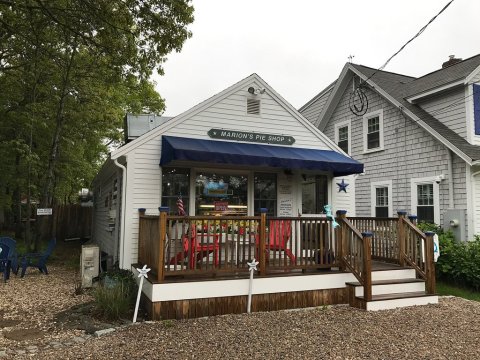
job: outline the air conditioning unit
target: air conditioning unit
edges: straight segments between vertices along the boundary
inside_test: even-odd
[[[99,245],[82,245],[82,248],[80,260],[81,275],[82,283],[82,287],[92,287],[92,280],[99,275],[99,267],[100,263],[99,252]]]

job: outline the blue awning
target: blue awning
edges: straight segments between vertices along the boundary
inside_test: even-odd
[[[331,171],[334,176],[343,176],[363,172],[363,164],[335,151],[278,146],[235,142],[219,141],[197,139],[168,136],[162,136],[162,150],[160,166],[164,166],[174,161],[188,161],[250,166],[273,167],[288,169],[297,169]]]

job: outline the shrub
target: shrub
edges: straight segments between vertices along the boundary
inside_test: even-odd
[[[97,308],[101,315],[111,320],[116,320],[128,317],[134,305],[136,289],[136,282],[131,271],[118,269],[116,270],[102,273],[100,277],[101,281],[99,286],[95,290],[94,295]]]
[[[451,231],[446,232],[434,224],[421,223],[417,226],[423,231],[435,231],[439,236],[440,256],[436,265],[436,272],[438,278],[474,289],[478,291],[480,288],[480,237],[477,235],[473,241],[463,242],[456,241]]]

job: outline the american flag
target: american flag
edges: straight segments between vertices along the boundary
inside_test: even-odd
[[[185,209],[184,211],[184,206],[183,201],[181,196],[179,196],[176,203],[178,211],[178,215],[181,216],[185,216],[186,214]]]

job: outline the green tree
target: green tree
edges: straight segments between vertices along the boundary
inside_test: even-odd
[[[75,195],[79,188],[87,187],[108,152],[107,143],[120,140],[123,116],[126,111],[144,111],[160,113],[164,110],[164,102],[149,79],[153,71],[163,73],[162,65],[170,51],[180,51],[184,41],[192,35],[186,27],[193,21],[193,8],[188,1],[166,0],[26,0],[18,1],[0,0],[0,86],[3,90],[0,94],[0,155],[4,160],[0,165],[0,208],[7,209],[6,220],[20,222],[22,197],[26,198],[26,217],[30,218],[30,201],[38,198],[42,207],[52,206],[55,201],[68,202],[75,201]],[[48,224],[42,225],[43,233],[49,233]]]

